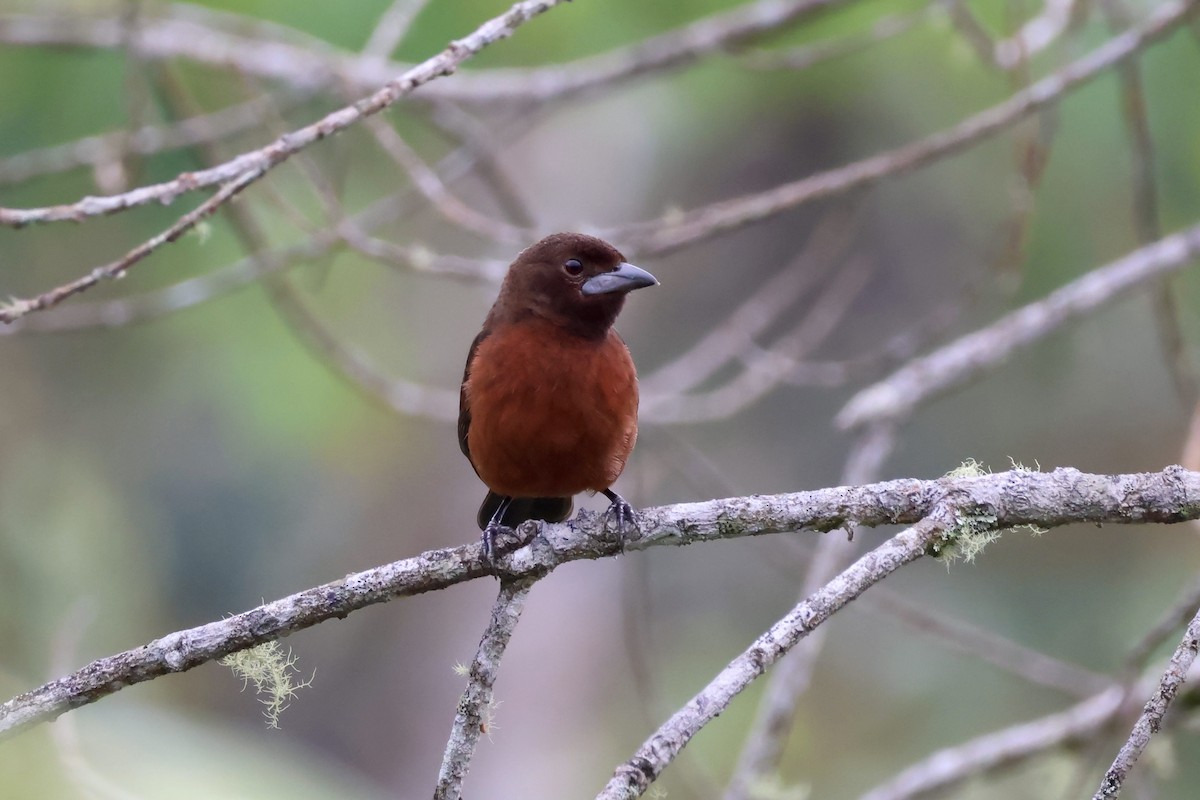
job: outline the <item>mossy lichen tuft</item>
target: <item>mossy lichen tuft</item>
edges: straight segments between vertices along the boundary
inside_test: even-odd
[[[230,654],[221,659],[219,663],[231,669],[243,682],[243,690],[252,683],[260,702],[265,706],[264,713],[268,727],[279,729],[279,718],[283,710],[287,708],[298,691],[311,685],[315,672],[307,679],[298,683],[294,681],[297,672],[296,659],[289,647],[286,652],[278,641],[270,641],[258,646]]]

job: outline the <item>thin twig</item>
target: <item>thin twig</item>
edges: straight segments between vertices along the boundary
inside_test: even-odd
[[[416,384],[402,379],[382,375],[367,358],[339,340],[305,304],[286,274],[262,272],[266,290],[276,308],[298,338],[327,363],[333,366],[332,371],[368,397],[402,414],[421,416],[448,421],[456,416],[457,393]],[[267,237],[252,210],[244,206],[226,204],[224,210],[235,234],[253,259],[270,252]],[[310,178],[327,209],[334,217],[345,218],[331,188],[325,184],[323,177],[302,153],[296,156],[303,172]],[[217,161],[217,155],[210,145],[199,145],[203,150],[202,157],[209,161]]]
[[[1049,687],[1072,696],[1087,697],[1103,692],[1115,685],[1113,679],[1030,648],[985,629],[935,611],[913,602],[886,587],[863,597],[865,606],[878,614],[892,618],[934,639],[947,648],[979,659],[1032,684]]]
[[[1147,282],[1181,269],[1200,255],[1200,224],[1146,246],[1102,267],[1097,268],[1046,296],[1007,315],[991,325],[967,335],[926,356],[909,363],[882,381],[864,389],[851,398],[836,417],[836,424],[844,430],[882,420],[901,421],[933,397],[944,394],[1001,364],[1017,351],[1039,341],[1065,324],[1117,299]]]
[[[378,21],[362,51],[363,56],[387,59],[404,39],[416,18],[427,4],[428,0],[394,0]]]
[[[804,639],[773,671],[764,690],[757,714],[744,740],[737,764],[723,796],[724,800],[751,800],[756,788],[777,772],[791,732],[799,703],[809,687],[816,662],[823,649],[827,629],[820,628]],[[851,449],[842,476],[845,484],[857,484],[876,480],[895,445],[896,431],[892,425],[878,425],[864,432]],[[838,537],[829,536],[821,539],[806,571],[800,597],[810,596],[848,566],[856,551]]]
[[[1162,237],[1155,170],[1154,145],[1147,108],[1147,96],[1138,60],[1130,60],[1118,70],[1123,115],[1131,147],[1131,209],[1138,243],[1145,245]],[[1156,283],[1151,295],[1163,356],[1178,397],[1185,407],[1190,407],[1200,395],[1200,381],[1190,360],[1171,279],[1164,279]],[[1122,0],[1105,0],[1099,4],[1114,31],[1131,25],[1131,13]]]
[[[903,15],[891,15],[879,18],[866,30],[835,39],[818,42],[789,49],[762,49],[748,52],[739,57],[738,64],[749,69],[803,71],[826,61],[853,55],[869,49],[882,42],[900,35],[944,12],[954,0],[931,0],[922,9]]]
[[[181,217],[166,230],[139,245],[118,260],[93,269],[86,275],[38,295],[27,299],[14,298],[0,305],[0,323],[9,324],[31,313],[54,307],[65,299],[91,288],[101,282],[121,277],[133,266],[162,246],[175,241],[263,175],[260,168],[254,168],[245,172],[225,185],[197,208]]]
[[[1159,6],[1141,25],[1114,37],[1085,56],[1000,103],[970,117],[952,127],[896,149],[758,193],[718,202],[682,213],[674,212],[652,221],[633,224],[602,232],[607,239],[629,243],[629,250],[640,253],[664,253],[770,217],[814,200],[835,196],[913,170],[971,146],[1050,105],[1180,27],[1200,6],[1200,0],[1188,0]]]
[[[410,211],[417,196],[413,191],[407,190],[377,200],[365,209],[341,221],[337,230],[319,230],[304,242],[262,252],[256,257],[247,257],[212,272],[143,294],[101,302],[72,304],[23,318],[0,328],[0,336],[23,332],[66,332],[98,327],[118,327],[155,318],[202,303],[255,282],[264,275],[284,270],[296,262],[320,258],[344,243],[373,259],[417,272],[467,280],[499,283],[508,262],[480,260],[437,254],[419,245],[402,246],[370,237],[364,232],[387,225]],[[475,163],[475,156],[468,148],[459,148],[443,158],[437,166],[445,181],[455,180],[466,174]]]
[[[132,132],[117,132],[85,137],[71,142],[30,150],[0,159],[0,185],[20,183],[39,176],[58,173],[85,166],[95,169],[115,158],[122,149],[127,153],[143,157],[208,141],[215,141],[249,129],[261,123],[265,100],[258,98],[174,123],[144,126]]]
[[[1161,472],[1106,476],[1062,468],[1049,473],[1019,471],[928,481],[906,479],[855,487],[842,487],[781,495],[750,496],[645,509],[639,512],[640,537],[623,543],[627,552],[807,529],[832,530],[848,525],[915,524],[951,495],[959,508],[986,509],[991,530],[1027,525],[1051,528],[1070,523],[1171,523],[1200,518],[1200,474],[1170,466]],[[170,634],[135,649],[102,659],[0,705],[0,738],[53,719],[71,709],[97,701],[128,686],[167,674],[182,672],[234,652],[267,642],[377,603],[435,590],[498,573],[507,581],[541,576],[570,561],[615,556],[623,549],[605,530],[603,516],[582,512],[573,521],[544,526],[531,544],[503,558],[497,568],[484,561],[479,543],[435,551],[354,574],[208,624]]]
[[[489,725],[493,698],[493,687],[497,677],[501,660],[522,612],[525,600],[533,584],[533,580],[503,583],[475,656],[467,672],[468,684],[459,702],[433,796],[435,800],[459,800],[462,796],[462,785],[481,734],[485,733]]]
[[[1012,70],[1047,48],[1081,21],[1090,4],[1088,0],[1045,0],[1042,12],[1025,23],[1013,37],[997,42],[994,51],[994,63],[1002,69]]]
[[[374,400],[403,415],[421,416],[442,421],[452,421],[458,416],[458,392],[425,385],[381,373],[370,358],[334,335],[309,307],[286,275],[276,276],[267,286],[271,299],[295,335],[339,376],[369,399]]]
[[[871,551],[797,606],[760,636],[642,744],[629,760],[618,766],[611,780],[597,796],[597,800],[631,800],[642,795],[698,731],[726,709],[735,697],[796,644],[858,595],[902,566],[921,557],[929,545],[954,523],[954,513],[948,505],[933,508],[930,516]]]
[[[839,212],[828,215],[818,223],[799,251],[784,268],[766,280],[724,320],[714,325],[688,350],[639,380],[642,393],[648,398],[657,395],[680,395],[708,380],[731,360],[745,353],[758,337],[836,266],[848,247],[855,229],[852,213]]]
[[[380,111],[439,77],[451,74],[463,63],[488,46],[509,36],[519,27],[534,17],[568,0],[522,0],[511,7],[507,12],[486,22],[466,37],[454,41],[438,54],[404,72],[367,97],[327,115],[320,120],[279,137],[265,147],[242,154],[218,166],[181,175],[173,180],[106,197],[89,197],[72,204],[42,208],[18,209],[0,208],[0,224],[17,227],[35,223],[81,220],[90,217],[114,213],[152,202],[168,203],[182,193],[250,175],[261,176],[296,153],[320,140],[337,133]]]
[[[852,0],[758,0],[693,21],[658,35],[593,56],[545,67],[494,69],[460,75],[455,81],[439,83],[426,92],[425,97],[484,104],[541,103],[578,96],[586,92],[610,88],[634,78],[665,72],[755,40],[822,11],[849,4]],[[386,81],[407,65],[352,53],[339,52],[325,42],[318,48],[261,30],[251,34],[226,32],[193,16],[189,19],[169,16],[148,21],[143,30],[143,55],[148,58],[183,58],[293,85],[307,91],[341,84],[364,90]],[[98,14],[83,16],[44,15],[0,17],[0,42],[17,45],[112,48],[119,45],[119,27],[113,17]]]
[[[859,800],[911,800],[929,795],[990,771],[1011,765],[1069,743],[1081,740],[1102,729],[1114,720],[1124,705],[1125,691],[1122,687],[1112,687],[1063,711],[987,734],[936,752],[907,768],[886,782],[863,794]]]
[[[867,283],[873,263],[858,258],[839,271],[796,325],[765,348],[746,341],[737,355],[743,366],[742,372],[711,390],[687,394],[648,394],[642,402],[641,417],[648,421],[660,424],[692,423],[730,417],[752,405],[785,380],[805,356],[826,341],[844,318]]]
[[[1189,624],[1182,640],[1172,656],[1155,692],[1145,706],[1131,733],[1102,780],[1092,800],[1111,800],[1119,796],[1124,780],[1148,744],[1151,736],[1159,730],[1167,711],[1187,676],[1188,672],[1200,649],[1200,612],[1197,612]]]
[[[417,189],[445,219],[454,224],[499,243],[514,244],[526,244],[535,237],[532,232],[489,217],[472,208],[455,196],[444,184],[433,169],[429,167],[388,122],[376,116],[365,122],[367,128],[386,155],[403,169]]]
[[[1200,606],[1200,577],[1183,590],[1180,597],[1142,637],[1130,650],[1124,661],[1124,669],[1128,672],[1140,671],[1158,646],[1164,642],[1181,626],[1188,622]]]
[[[502,143],[496,135],[495,126],[487,124],[451,102],[437,102],[428,120],[444,133],[448,134],[460,146],[467,148],[474,158],[476,165],[474,174],[492,194],[498,206],[510,223],[518,227],[531,230],[540,228],[535,214],[523,197],[520,188],[508,172],[508,166],[502,156]],[[540,116],[539,109],[544,115],[545,107],[516,110],[517,114],[531,127]]]
[[[416,272],[475,282],[482,281],[499,284],[508,262],[475,259],[435,253],[420,245],[403,246],[371,237],[364,231],[380,227],[401,216],[412,207],[413,193],[406,191],[380,199],[362,211],[341,221],[336,228],[316,231],[306,240],[245,257],[213,271],[157,290],[106,301],[70,304],[36,315],[28,316],[0,329],[0,336],[22,333],[48,333],[71,332],[98,327],[118,327],[150,320],[209,301],[256,282],[265,275],[283,271],[297,263],[326,256],[343,246],[349,246],[371,259]],[[458,170],[465,171],[469,164],[458,157],[464,150],[446,158],[455,162]]]

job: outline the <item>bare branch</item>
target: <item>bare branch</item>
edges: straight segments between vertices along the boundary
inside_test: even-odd
[[[316,355],[333,367],[333,372],[345,378],[351,386],[362,391],[369,399],[376,400],[404,415],[422,416],[443,421],[452,421],[458,417],[458,392],[419,384],[396,377],[382,375],[367,357],[351,346],[340,341],[308,307],[285,275],[277,277],[267,285],[272,300],[291,329]]]
[[[928,795],[989,771],[1009,765],[1083,738],[1101,729],[1113,721],[1123,706],[1126,691],[1121,687],[1113,687],[1065,710],[1025,723],[994,732],[936,752],[861,796],[859,800],[910,800]]]
[[[532,68],[489,69],[434,86],[425,96],[472,103],[509,104],[518,101],[541,103],[579,95],[587,91],[608,88],[630,79],[679,67],[769,34],[806,17],[847,3],[851,0],[758,0],[614,50],[560,65]],[[168,17],[147,21],[142,32],[142,53],[145,58],[185,58],[291,84],[308,91],[340,83],[363,91],[386,81],[407,65],[340,52],[323,42],[321,47],[298,46],[266,31],[255,31],[252,36],[218,30],[194,16],[186,19]],[[13,45],[118,47],[120,30],[117,18],[96,14],[82,18],[57,15],[0,17],[0,41]]]
[[[476,162],[475,175],[491,193],[508,220],[519,227],[527,229],[540,229],[536,216],[524,198],[520,189],[510,174],[502,152],[503,143],[497,135],[494,124],[486,123],[452,103],[440,102],[435,105],[429,121],[471,153]],[[516,110],[516,115],[531,128],[539,118],[538,108]]]
[[[175,241],[261,176],[261,170],[256,168],[243,173],[225,185],[204,203],[181,217],[166,230],[139,245],[118,260],[94,269],[80,278],[28,299],[14,298],[0,305],[0,323],[10,324],[31,313],[54,307],[65,299],[93,287],[102,281],[120,278],[133,266],[162,246]]]
[[[719,202],[683,213],[673,213],[656,220],[625,226],[602,233],[608,238],[632,243],[629,249],[642,253],[667,252],[770,217],[807,202],[838,195],[917,168],[961,150],[999,132],[1031,114],[1059,101],[1066,93],[1075,90],[1184,24],[1200,5],[1198,0],[1160,5],[1140,26],[1114,37],[1084,57],[992,107],[970,117],[952,127],[905,146],[759,193]]]
[[[1129,737],[1103,778],[1092,800],[1110,800],[1119,796],[1124,780],[1148,744],[1152,734],[1158,732],[1166,713],[1187,676],[1188,672],[1200,649],[1200,610],[1191,621],[1180,644],[1172,656],[1155,692],[1146,704]]]
[[[362,52],[365,56],[387,59],[404,38],[416,18],[427,4],[428,0],[393,0],[393,2],[379,19],[368,41],[364,46]]]
[[[1125,668],[1129,671],[1140,671],[1157,647],[1164,642],[1175,631],[1193,617],[1196,609],[1200,607],[1200,577],[1182,592],[1181,596],[1143,636],[1131,649],[1125,660]]]
[[[739,60],[740,65],[751,69],[764,70],[774,70],[785,69],[795,71],[805,70],[826,61],[851,55],[864,51],[881,42],[900,35],[944,12],[955,0],[931,0],[923,8],[907,14],[886,16],[877,20],[866,30],[837,39],[822,41],[785,50],[773,49],[754,50],[743,55]]]
[[[510,244],[526,244],[533,237],[533,233],[490,218],[464,203],[451,193],[432,168],[428,166],[391,125],[377,117],[366,121],[366,125],[384,152],[407,173],[414,185],[430,202],[445,219],[454,224],[498,242]]]
[[[1039,300],[1011,313],[989,326],[969,334],[926,356],[911,362],[884,380],[864,389],[851,398],[836,417],[836,424],[844,429],[882,420],[898,421],[908,416],[931,398],[943,394],[1000,365],[1014,353],[1040,340],[1065,324],[1118,298],[1149,281],[1183,268],[1200,254],[1200,224],[1135,251],[1124,257],[1090,272]]]
[[[776,774],[792,729],[798,704],[810,685],[817,659],[823,650],[826,628],[820,628],[804,639],[777,667],[768,680],[757,714],[745,739],[732,776],[723,796],[725,800],[749,800],[754,796],[755,788]],[[872,427],[860,435],[852,448],[843,472],[843,481],[849,485],[876,480],[896,441],[896,430],[887,424]],[[819,542],[805,575],[800,595],[801,600],[811,595],[849,565],[856,551],[834,537],[824,537]]]
[[[489,726],[493,695],[493,687],[498,674],[500,661],[516,626],[533,580],[511,583],[503,583],[475,657],[467,673],[469,682],[459,702],[434,793],[434,800],[457,800],[462,797],[462,785],[479,739]]]
[[[1113,679],[1071,663],[1050,656],[1003,637],[993,632],[931,610],[884,588],[865,596],[862,601],[876,613],[888,616],[940,642],[944,647],[979,659],[1033,684],[1052,688],[1072,696],[1087,697],[1103,692],[1114,685]]]
[[[624,542],[626,552],[807,529],[830,531],[847,525],[916,524],[952,496],[955,509],[984,509],[992,531],[1029,524],[1047,528],[1075,522],[1170,523],[1200,518],[1200,474],[1171,466],[1161,472],[1103,476],[1063,468],[1047,474],[1021,471],[930,481],[906,479],[855,487],[843,487],[780,495],[752,496],[652,508],[639,512],[641,537]],[[126,687],[170,673],[176,673],[377,603],[439,589],[492,574],[513,581],[541,576],[566,562],[614,556],[623,550],[605,529],[603,516],[582,511],[573,521],[544,526],[530,544],[502,559],[497,568],[484,563],[479,543],[435,551],[354,574],[199,627],[173,633],[135,649],[98,660],[73,673],[0,704],[0,739],[73,709],[96,701]]]
[[[1088,0],[1046,0],[1041,13],[1027,21],[1013,37],[997,42],[994,51],[994,61],[1001,69],[1012,70],[1047,48],[1079,22],[1089,5]]]
[[[866,285],[872,264],[859,258],[851,262],[837,274],[795,326],[766,348],[757,347],[752,341],[743,341],[739,352],[734,353],[745,365],[739,374],[712,390],[689,394],[650,394],[643,400],[640,415],[645,420],[659,424],[691,423],[729,417],[741,411],[760,399],[786,379],[805,356],[829,338]],[[684,387],[693,382],[685,379]]]
[[[71,205],[26,209],[0,209],[0,224],[18,227],[28,224],[82,219],[116,212],[151,202],[170,203],[178,194],[251,175],[260,176],[301,150],[322,139],[337,133],[380,111],[438,77],[451,74],[464,62],[491,44],[508,37],[525,22],[567,0],[521,0],[505,13],[486,22],[469,35],[453,42],[441,52],[386,83],[381,89],[351,105],[331,113],[314,123],[279,137],[265,147],[243,154],[215,167],[181,175],[174,180],[107,197],[87,197]]]
[[[1134,226],[1139,244],[1147,244],[1161,238],[1162,232],[1157,197],[1158,193],[1154,162],[1154,144],[1149,121],[1147,102],[1141,67],[1137,60],[1130,60],[1119,69],[1122,110],[1131,146],[1132,207]],[[1191,406],[1200,392],[1200,381],[1189,359],[1176,301],[1170,279],[1158,281],[1152,293],[1152,301],[1158,325],[1158,333],[1166,364],[1178,397],[1185,406]],[[1131,13],[1122,0],[1104,0],[1100,5],[1114,30],[1131,25]]]
[[[653,404],[652,395],[681,394],[704,382],[732,360],[744,354],[753,344],[755,338],[763,333],[836,265],[847,249],[855,228],[850,213],[834,213],[824,218],[807,238],[804,245],[787,266],[765,281],[723,321],[715,325],[687,351],[648,375],[638,378],[645,398],[642,405]]]
[[[797,643],[858,595],[902,566],[921,557],[932,542],[955,524],[951,505],[935,506],[930,516],[871,551],[797,606],[773,625],[643,743],[629,760],[617,768],[611,780],[597,796],[597,800],[631,800],[642,795],[699,730],[727,708],[735,697]]]
[[[20,183],[35,177],[62,172],[79,167],[99,169],[116,158],[120,152],[144,156],[221,139],[249,129],[261,123],[266,101],[261,97],[213,112],[164,125],[148,125],[131,132],[118,132],[86,137],[72,142],[26,151],[0,160],[0,185]]]

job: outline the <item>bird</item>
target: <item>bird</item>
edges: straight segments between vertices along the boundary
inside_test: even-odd
[[[660,283],[651,273],[629,263],[613,245],[590,235],[568,232],[549,235],[519,253],[506,272],[497,297],[469,349],[460,390],[458,434],[460,448],[488,490],[477,514],[485,559],[495,560],[497,535],[528,520],[560,522],[571,516],[575,494],[599,491],[609,498],[620,536],[634,519],[632,507],[611,488],[624,468],[637,440],[638,390],[636,370],[627,345],[612,327],[630,291]]]

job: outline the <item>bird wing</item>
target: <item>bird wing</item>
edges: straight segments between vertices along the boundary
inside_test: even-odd
[[[479,347],[484,340],[490,335],[490,330],[485,327],[474,339],[469,349],[460,390],[460,404],[458,422],[458,437],[460,448],[463,453],[474,466],[468,447],[468,437],[471,421],[471,413],[467,396],[467,387],[472,365]]]

